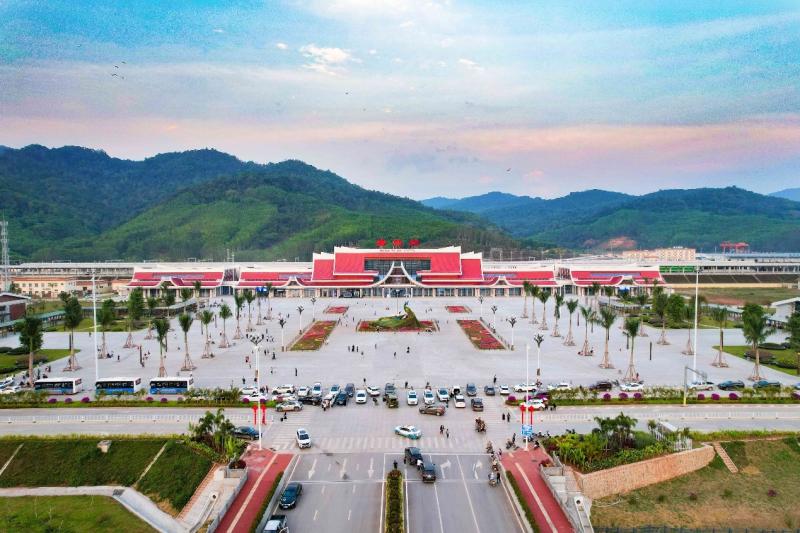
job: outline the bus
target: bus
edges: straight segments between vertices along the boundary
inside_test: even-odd
[[[71,395],[82,391],[83,389],[82,378],[51,377],[36,380],[34,383],[34,387],[36,391],[44,391],[52,395],[61,394]]]
[[[150,381],[150,394],[184,394],[189,390],[193,390],[193,377],[165,377],[161,378],[152,378]]]
[[[100,378],[95,383],[95,387],[96,393],[104,392],[107,394],[134,394],[142,389],[142,378],[122,377],[114,377],[112,378]]]

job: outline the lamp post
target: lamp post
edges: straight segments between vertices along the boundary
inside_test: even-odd
[[[544,340],[544,336],[542,334],[538,334],[532,338],[537,345],[537,384],[540,380],[541,372],[540,358],[541,352],[541,348],[540,350],[541,345]]]
[[[499,308],[495,305],[494,305],[490,308],[493,314],[492,329],[494,331],[496,331],[496,313],[498,309]]]
[[[299,326],[299,332],[303,331],[302,330],[302,312],[304,311],[304,307],[302,306],[298,306],[297,308],[298,312]]]
[[[312,304],[312,322],[314,322],[315,318],[315,305],[317,300],[315,296],[314,298],[313,295],[310,300]]]
[[[278,323],[281,328],[281,352],[285,351],[284,334],[284,328],[287,322],[285,318],[281,317],[278,321]]]
[[[261,408],[261,398],[259,352],[258,347],[265,338],[265,334],[256,335],[252,334],[247,334],[246,338],[252,343],[252,353],[256,360],[256,385],[258,401],[258,407]],[[259,450],[263,449],[262,448],[261,425],[261,418],[258,416],[257,425],[259,437]]]
[[[99,368],[97,348],[97,316],[95,275],[95,271],[96,270],[92,269],[92,289],[93,311],[93,339],[94,349],[95,371],[95,381],[99,380]]]
[[[479,294],[478,299],[480,306],[480,318],[482,318],[483,308],[483,304],[484,298],[481,294],[480,296]]]
[[[697,356],[697,346],[698,324],[699,293],[699,265],[695,265],[695,270],[696,275],[695,286],[694,318],[693,347],[692,351],[693,353],[693,364],[692,369],[696,372]]]
[[[507,319],[507,320],[511,327],[511,348],[513,351],[515,345],[514,340],[514,327],[517,321],[516,317],[513,316]]]

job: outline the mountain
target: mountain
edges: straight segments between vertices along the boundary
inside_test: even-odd
[[[770,196],[782,198],[794,201],[800,202],[800,188],[790,188],[779,191],[770,194]]]
[[[329,250],[336,244],[372,245],[376,238],[418,238],[426,245],[460,244],[469,250],[514,245],[514,241],[486,221],[467,213],[437,211],[412,200],[363,189],[338,176],[295,160],[263,165],[239,160],[216,150],[199,150],[158,155],[139,162],[112,158],[105,153],[78,147],[50,149],[38,145],[0,153],[0,195],[10,228],[13,258],[34,260],[145,259],[180,260],[188,257],[221,259],[229,247],[243,260],[308,258],[313,251]]]
[[[438,209],[442,209],[446,208],[450,205],[455,203],[459,201],[458,199],[455,199],[438,196],[433,198],[425,199],[421,201],[422,204],[432,208]]]

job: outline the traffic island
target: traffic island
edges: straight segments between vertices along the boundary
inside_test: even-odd
[[[400,470],[394,469],[387,474],[386,483],[386,498],[384,510],[384,533],[404,533],[404,505],[403,476]]]

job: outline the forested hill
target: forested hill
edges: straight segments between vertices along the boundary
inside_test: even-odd
[[[2,208],[10,226],[12,258],[32,260],[147,259],[224,258],[226,248],[237,251],[237,259],[250,260],[309,258],[311,252],[329,250],[336,244],[371,245],[376,238],[418,238],[427,246],[459,244],[470,250],[513,244],[508,236],[472,214],[436,211],[412,200],[363,189],[334,174],[295,160],[263,165],[242,161],[213,149],[163,154],[137,162],[112,158],[102,152],[76,147],[52,149],[36,146],[0,151],[0,195],[3,199]]]

